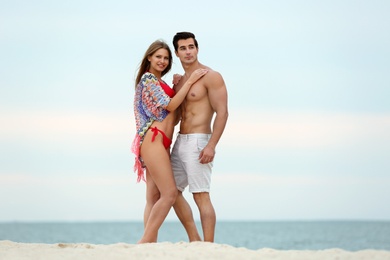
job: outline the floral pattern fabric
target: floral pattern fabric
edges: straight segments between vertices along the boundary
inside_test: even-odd
[[[171,98],[166,94],[156,76],[149,72],[147,72],[142,75],[140,82],[136,85],[134,100],[134,112],[136,124],[136,134],[132,146],[132,152],[136,155],[134,169],[138,176],[137,181],[138,183],[141,179],[145,181],[144,170],[140,156],[140,148],[145,134],[155,120],[162,122],[161,121],[166,118],[169,112],[166,108],[169,103]]]

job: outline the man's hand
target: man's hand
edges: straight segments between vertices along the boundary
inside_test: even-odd
[[[205,164],[212,162],[214,158],[215,154],[215,149],[209,146],[207,146],[200,152],[199,159],[200,163]]]

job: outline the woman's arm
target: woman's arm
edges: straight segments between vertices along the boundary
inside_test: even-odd
[[[208,70],[206,69],[196,69],[191,75],[188,80],[184,83],[182,87],[171,100],[166,108],[167,110],[172,111],[178,108],[180,105],[184,100],[189,90],[193,84],[208,72]]]

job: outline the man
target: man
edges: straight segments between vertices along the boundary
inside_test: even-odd
[[[180,120],[180,130],[173,148],[171,158],[174,175],[179,194],[174,205],[175,212],[186,230],[190,241],[197,241],[201,240],[195,225],[190,206],[183,196],[183,192],[186,186],[189,186],[189,190],[193,195],[194,200],[199,210],[203,234],[203,241],[214,242],[214,238],[216,221],[216,214],[210,198],[210,189],[211,175],[216,146],[223,132],[228,118],[227,95],[227,90],[222,76],[217,72],[199,62],[197,57],[198,53],[198,44],[194,34],[187,32],[179,32],[174,36],[173,41],[176,56],[179,58],[185,72],[178,84],[173,87],[177,92],[190,76],[192,72],[200,68],[208,69],[208,72],[192,86],[188,93],[179,110]],[[215,114],[214,122],[212,121]]]

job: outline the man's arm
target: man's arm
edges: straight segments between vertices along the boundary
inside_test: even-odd
[[[212,134],[208,143],[205,147],[200,154],[199,158],[201,163],[208,163],[214,160],[215,153],[215,149],[222,135],[226,125],[228,117],[228,97],[227,90],[226,86],[222,77],[218,72],[214,71],[210,71],[206,81],[206,86],[208,90],[208,95],[209,101],[212,107],[216,114],[213,125],[213,129]]]
[[[173,113],[175,114],[174,119],[175,117],[174,122],[174,126],[177,126],[179,123],[182,117],[182,113],[181,109],[182,109],[180,105]]]
[[[181,78],[182,80],[182,75],[178,74],[174,74],[172,83],[173,85],[173,89],[175,92],[176,93],[179,91],[182,85],[182,81],[180,84]],[[175,126],[180,122],[181,118],[181,105],[173,112],[175,113],[175,117],[174,126]]]

